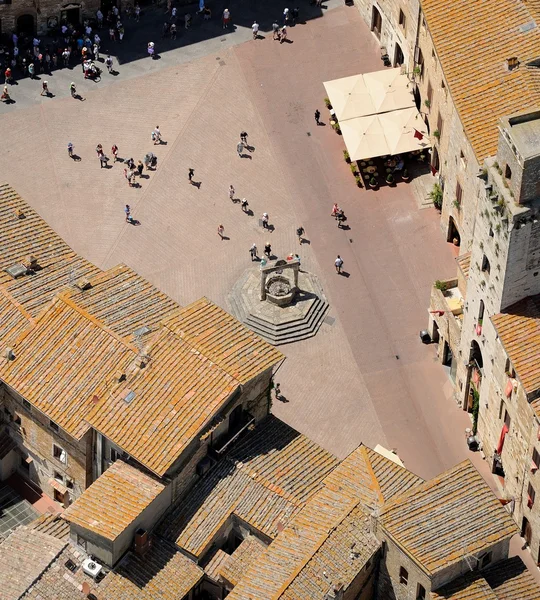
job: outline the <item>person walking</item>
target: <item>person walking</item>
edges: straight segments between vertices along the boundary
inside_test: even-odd
[[[70,87],[70,92],[72,97],[75,98],[77,94],[76,91],[76,87],[74,82],[71,82]]]
[[[5,83],[8,84],[12,84],[13,79],[12,75],[12,71],[10,67],[8,66],[5,71]]]
[[[261,220],[262,226],[264,229],[268,229],[269,227],[269,216],[267,212],[263,213]]]
[[[321,114],[319,110],[317,108],[314,114],[315,119],[317,127],[318,126],[320,125],[320,116]]]
[[[269,242],[267,242],[264,247],[264,253],[269,259],[272,254],[272,250],[271,245]]]
[[[280,384],[278,383],[276,383],[274,387],[275,399],[277,400],[281,400],[281,393]]]
[[[142,161],[140,160],[139,160],[136,167],[138,176],[141,177],[142,175],[144,166]]]
[[[110,55],[108,55],[105,61],[105,64],[108,71],[110,74],[112,71],[112,69],[113,61]]]
[[[114,143],[111,149],[111,152],[113,156],[113,163],[117,162],[118,159],[119,161],[118,155],[119,149],[118,151],[118,146],[115,144]]]
[[[132,218],[131,215],[131,210],[129,205],[127,204],[126,204],[124,209],[125,215],[125,220],[126,222],[130,222]]]
[[[303,236],[305,232],[303,226],[299,226],[296,230],[296,232],[299,242],[300,246],[303,242]]]
[[[250,248],[250,250],[251,260],[253,261],[258,259],[257,252],[257,247],[255,243],[254,242]]]
[[[220,224],[217,229],[218,234],[221,240],[225,239],[224,238],[224,226],[221,224]]]
[[[68,156],[71,158],[73,158],[73,144],[70,142],[69,141],[67,146],[68,152]]]
[[[248,135],[246,131],[242,131],[240,134],[240,138],[242,143],[247,147],[248,146],[247,139]]]
[[[252,28],[253,38],[255,41],[258,37],[259,28],[259,24],[255,20],[253,23]]]
[[[344,223],[346,222],[347,218],[342,209],[340,209],[337,213],[336,215],[337,225],[338,228],[344,228]]]
[[[42,91],[40,95],[43,96],[45,96],[44,95],[48,97],[50,94],[48,87],[48,83],[46,80],[42,82]]]
[[[243,212],[248,213],[248,202],[246,198],[243,198],[241,201],[241,207],[243,211]]]
[[[227,29],[229,25],[231,18],[230,12],[228,8],[225,8],[223,12],[222,20],[223,24],[223,29]]]
[[[342,273],[343,259],[339,256],[341,255],[337,255],[337,257],[335,260],[335,265],[336,271],[339,275],[340,274]]]
[[[241,142],[240,141],[237,145],[237,152],[240,158],[244,157],[243,156],[244,144]]]
[[[334,203],[332,210],[331,215],[332,216],[337,219],[337,215],[340,210],[340,209],[337,203]]]
[[[136,22],[139,22],[140,18],[141,9],[139,4],[137,3],[136,3],[134,11],[135,13],[135,18]]]
[[[193,180],[194,173],[194,169],[193,168],[189,168],[188,175],[189,180],[190,184],[194,185]]]
[[[161,142],[161,133],[158,125],[152,133],[151,137],[154,142],[154,145],[160,144]]]
[[[288,24],[290,17],[288,8],[285,8],[283,12],[283,21],[284,25]]]
[[[281,29],[280,38],[280,44],[287,40],[287,33],[286,28],[284,25]]]
[[[35,77],[35,68],[33,63],[30,63],[28,66],[28,72],[31,79],[34,79]]]
[[[273,35],[273,40],[279,40],[279,25],[275,20],[272,25]]]
[[[176,40],[177,38],[177,29],[176,24],[172,23],[170,27],[169,34],[170,32],[170,37],[172,40]]]
[[[232,184],[231,184],[229,188],[229,199],[234,202],[235,190],[235,189]]]

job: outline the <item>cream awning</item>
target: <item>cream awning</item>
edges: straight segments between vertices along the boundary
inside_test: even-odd
[[[380,156],[397,154],[431,147],[426,125],[416,107],[413,90],[413,84],[400,68],[396,68],[342,78],[323,83],[339,123],[351,160],[358,160]],[[421,134],[422,140],[415,136],[415,130]]]
[[[415,106],[413,86],[406,75],[402,74],[399,68],[357,75],[338,79],[323,83],[337,118],[340,122],[348,119],[391,111]]]
[[[340,122],[341,131],[351,159],[355,161],[379,156],[400,154],[406,152],[425,149],[430,146],[427,128],[416,108],[409,108],[381,114],[355,118]],[[415,136],[415,129],[422,135],[422,140]]]

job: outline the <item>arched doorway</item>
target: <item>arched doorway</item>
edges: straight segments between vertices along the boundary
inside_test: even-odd
[[[378,9],[373,5],[372,14],[371,31],[380,39],[381,35],[382,25],[382,17]]]
[[[532,538],[532,528],[530,523],[526,517],[523,517],[521,531],[521,536],[525,539],[526,543],[530,546]]]
[[[19,34],[22,33],[34,34],[35,30],[35,20],[33,15],[29,14],[25,14],[18,17],[17,22],[17,31]]]
[[[394,63],[394,67],[399,67],[403,65],[404,61],[404,57],[403,52],[399,44],[397,42],[395,46]]]
[[[452,243],[456,246],[460,247],[460,236],[459,231],[455,222],[455,221],[451,215],[449,218],[447,236],[447,241]]]

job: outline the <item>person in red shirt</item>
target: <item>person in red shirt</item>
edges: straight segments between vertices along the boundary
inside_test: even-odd
[[[11,84],[12,82],[12,72],[10,67],[7,67],[5,71],[5,83],[7,84]]]

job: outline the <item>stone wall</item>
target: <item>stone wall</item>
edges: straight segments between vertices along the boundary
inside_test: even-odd
[[[527,519],[531,527],[531,541],[529,547],[534,561],[540,565],[540,464],[535,466],[532,461],[534,449],[540,456],[540,421],[535,414],[530,422],[531,424],[530,430],[529,445],[526,453],[522,458],[524,465],[521,471],[522,477],[521,496],[520,501],[515,503],[514,517],[519,528],[523,530],[523,517]],[[528,506],[529,492],[529,483],[535,492],[535,497],[532,506]]]
[[[20,465],[19,469],[22,474],[28,477],[48,495],[54,498],[54,489],[49,482],[50,479],[59,479],[69,490],[69,502],[75,499],[90,485],[92,476],[91,466],[91,431],[87,432],[81,440],[77,441],[61,429],[56,431],[51,428],[50,421],[44,414],[28,404],[15,392],[4,387],[4,405],[7,410],[4,414],[4,418],[9,424],[10,434],[17,442],[23,455],[31,459],[29,473]],[[53,444],[65,450],[67,458],[65,464],[53,456]],[[16,423],[20,418],[20,424]]]
[[[0,13],[1,31],[4,33],[10,33],[18,30],[18,19],[26,15],[33,17],[34,26],[34,30],[41,34],[45,34],[48,30],[52,19],[59,21],[65,13],[62,7],[80,5],[80,10],[81,20],[87,17],[95,17],[95,14],[101,4],[101,0],[87,0],[71,3],[67,0],[63,1],[53,0],[13,0],[13,4],[6,4],[0,5]]]

